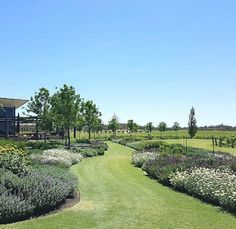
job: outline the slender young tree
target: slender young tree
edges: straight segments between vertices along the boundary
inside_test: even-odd
[[[31,97],[27,107],[26,110],[29,113],[35,113],[33,114],[37,115],[36,122],[36,126],[43,131],[44,131],[45,138],[44,138],[46,143],[47,135],[48,131],[52,129],[52,124],[51,105],[51,98],[48,89],[44,88],[40,88],[38,92],[35,93],[34,97]],[[38,136],[38,133],[36,133],[36,140]]]
[[[177,132],[180,128],[180,124],[178,122],[174,122],[172,129],[176,132],[176,139],[177,137]]]
[[[161,137],[162,139],[163,132],[166,131],[167,125],[165,122],[160,122],[158,126],[158,129],[161,133]]]
[[[66,129],[67,135],[67,145],[69,149],[71,144],[70,137],[70,130],[75,126],[77,121],[81,115],[80,113],[81,105],[81,99],[79,94],[76,94],[75,88],[71,86],[65,85],[62,88],[58,89],[58,91],[53,95],[51,100],[52,106],[52,112],[55,123],[59,126],[65,131]]]
[[[102,131],[103,125],[102,120],[99,118],[97,118],[94,125],[93,129],[94,135],[94,139],[95,137],[96,132],[99,136],[99,132]]]
[[[148,134],[148,137],[151,137],[151,134],[154,128],[153,124],[154,123],[150,122],[146,124],[148,125],[145,126],[145,130]]]
[[[84,123],[86,128],[87,128],[89,135],[89,139],[91,139],[91,133],[94,128],[95,124],[96,126],[97,119],[101,117],[101,113],[94,102],[90,100],[87,101],[82,103],[82,115],[84,119]]]
[[[138,132],[138,129],[139,127],[137,123],[134,123],[133,130],[133,132]]]
[[[116,137],[116,133],[119,128],[119,119],[117,115],[115,113],[112,118],[109,122],[108,127],[109,130],[112,130],[113,134],[113,137]]]
[[[193,106],[190,111],[188,126],[188,132],[191,139],[195,136],[198,130],[197,126],[197,122],[195,116],[195,110]]]

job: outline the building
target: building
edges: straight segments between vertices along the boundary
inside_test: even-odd
[[[28,100],[17,99],[7,98],[0,98],[0,137],[8,138],[11,137],[15,137],[16,135],[16,125],[17,121],[16,116],[16,109],[28,102]]]

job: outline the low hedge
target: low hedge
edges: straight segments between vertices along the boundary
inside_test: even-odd
[[[75,153],[79,153],[84,157],[92,157],[100,155],[104,155],[105,151],[108,149],[108,145],[105,143],[100,141],[92,140],[91,141],[82,143],[78,143],[72,144],[71,149],[71,151]]]
[[[72,197],[76,189],[77,185],[77,178],[71,173],[67,170],[60,168],[52,166],[34,166],[26,175],[22,175],[18,176],[12,173],[10,170],[0,169],[0,223],[8,223],[25,219],[35,215],[48,212],[65,201],[66,198]]]
[[[98,155],[98,150],[97,149],[93,149],[89,148],[87,149],[79,149],[79,153],[84,157],[93,157]]]
[[[50,150],[45,150],[41,153],[33,154],[30,155],[30,159],[35,163],[43,164],[54,165],[62,167],[67,167],[67,168],[73,165],[78,163],[82,160],[83,156],[82,155],[78,153],[76,154],[71,152],[71,151],[63,149],[48,149]]]
[[[62,142],[52,141],[46,141],[48,142],[42,141],[28,141],[26,144],[26,146],[31,148],[34,149],[38,149],[45,150],[49,149],[62,148],[64,146]]]

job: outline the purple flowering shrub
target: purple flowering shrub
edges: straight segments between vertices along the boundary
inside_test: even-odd
[[[22,220],[28,218],[37,214],[48,212],[61,204],[66,198],[72,197],[77,187],[78,182],[76,177],[71,173],[67,170],[58,167],[52,166],[35,166],[27,174],[15,175],[9,170],[0,169],[0,223],[7,223],[15,221]]]

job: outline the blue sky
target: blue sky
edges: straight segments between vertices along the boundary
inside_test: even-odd
[[[122,122],[132,119],[141,124],[152,121],[156,124],[163,120],[169,125],[178,120],[183,127],[187,125],[189,111],[192,105],[196,108],[198,124],[205,125],[222,123],[236,125],[236,95],[235,91],[236,79],[236,2],[232,0],[182,0],[176,1],[142,0],[111,0],[84,1],[74,0],[45,0],[37,1],[27,0],[21,1],[14,0],[0,2],[0,97],[7,97],[28,98],[42,86],[47,87],[53,92],[56,86],[60,86],[65,83],[73,85],[82,96],[87,99],[93,99],[98,105],[103,114],[103,119],[106,123],[115,111]]]

